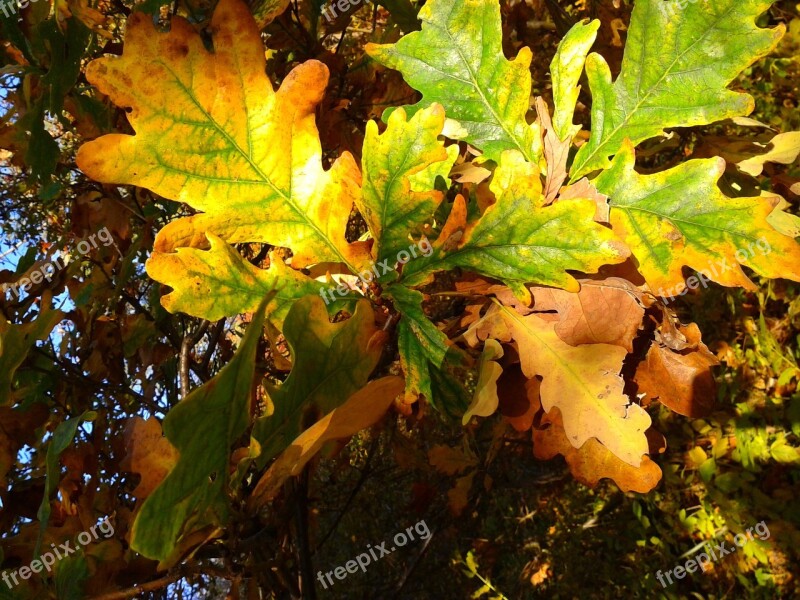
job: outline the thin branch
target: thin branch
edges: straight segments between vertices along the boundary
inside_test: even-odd
[[[108,593],[93,597],[91,600],[128,600],[135,597],[140,594],[151,592],[159,590],[184,577],[182,573],[175,573],[147,583],[135,586],[126,590]]]
[[[308,495],[309,473],[307,464],[295,483],[294,490],[296,494],[295,513],[297,545],[299,554],[300,586],[303,600],[316,600],[316,593],[314,581],[314,572],[309,540],[308,515]]]
[[[317,545],[313,553],[316,554],[322,547],[336,530],[341,520],[347,512],[355,497],[365,483],[370,472],[369,469],[378,440],[378,436],[374,436],[369,447],[364,467],[356,484],[347,499],[343,508],[338,514],[336,519],[330,528]]]

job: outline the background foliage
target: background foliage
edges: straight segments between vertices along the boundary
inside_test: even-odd
[[[625,494],[606,479],[594,490],[575,482],[560,458],[546,463],[533,460],[530,435],[515,434],[495,416],[463,428],[431,411],[393,416],[364,432],[286,489],[266,513],[254,518],[241,506],[225,536],[164,571],[128,550],[132,511],[153,473],[139,475],[127,450],[134,417],[163,419],[178,400],[232,361],[246,322],[241,317],[207,321],[165,311],[160,302],[163,290],[143,270],[159,229],[193,210],[140,188],[96,184],[75,167],[76,150],[83,141],[113,131],[129,131],[126,114],[90,90],[85,65],[102,54],[121,54],[125,20],[138,11],[164,23],[172,12],[201,24],[213,7],[204,1],[162,5],[156,0],[135,4],[126,1],[40,0],[21,11],[22,20],[0,16],[0,154],[1,282],[13,282],[36,265],[68,252],[74,260],[20,300],[8,293],[0,301],[0,405],[14,392],[22,406],[0,406],[0,525],[3,570],[28,564],[39,534],[38,510],[44,496],[52,508],[44,544],[78,534],[85,524],[112,514],[117,535],[62,563],[50,582],[33,580],[13,591],[13,598],[153,598],[290,597],[296,591],[300,541],[308,528],[314,567],[328,570],[424,518],[434,534],[427,543],[413,544],[320,593],[321,598],[464,598],[487,587],[508,598],[569,597],[797,597],[800,538],[800,395],[796,388],[800,341],[800,302],[797,283],[762,280],[754,292],[714,286],[680,298],[672,305],[684,322],[696,321],[722,364],[717,370],[717,403],[711,416],[689,420],[660,407],[653,415],[670,446],[657,460],[665,475],[657,490],[645,495]],[[362,6],[328,23],[319,0],[294,0],[285,8],[266,0],[251,6],[255,15],[280,14],[264,30],[270,78],[276,87],[297,64],[312,58],[326,63],[332,75],[316,117],[326,162],[361,149],[369,120],[379,118],[386,107],[412,104],[419,98],[397,72],[378,67],[364,52],[367,42],[390,43],[419,26],[414,15],[422,3],[396,0]],[[532,94],[551,98],[548,65],[568,27],[586,16],[600,19],[597,45],[615,74],[619,69],[631,3],[609,1],[502,1],[504,54],[514,57],[524,45],[534,49]],[[785,22],[788,32],[775,52],[746,70],[731,87],[756,97],[754,117],[782,132],[800,130],[800,15],[796,2],[783,0],[758,19],[762,28]],[[721,155],[731,162],[774,135],[761,127],[730,122],[680,130],[639,150],[640,167],[659,170],[687,159]],[[714,564],[710,575],[689,577],[663,591],[653,574],[685,561],[697,544],[714,536],[725,538],[762,520],[770,527],[771,539]],[[727,170],[722,189],[773,190],[788,198],[796,215],[800,166],[768,163],[758,178]],[[258,341],[257,366],[272,382],[286,379],[285,346]],[[64,424],[92,410],[59,457],[60,470],[48,465],[47,450]],[[76,243],[104,226],[113,234],[115,244],[77,256]],[[589,130],[591,99],[584,84],[575,120]],[[237,249],[255,265],[263,264],[269,248],[242,244]],[[440,315],[456,314],[453,299],[441,300]],[[58,324],[49,335],[38,332],[54,319]],[[12,335],[8,323],[31,323]]]

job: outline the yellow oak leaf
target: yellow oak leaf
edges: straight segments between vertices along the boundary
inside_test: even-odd
[[[294,269],[322,262],[343,262],[358,272],[358,265],[370,259],[364,243],[349,244],[345,238],[347,221],[360,185],[360,172],[351,154],[344,152],[327,172],[323,168],[314,112],[324,93],[329,75],[326,65],[312,60],[298,66],[286,78],[277,93],[265,73],[265,57],[259,31],[245,4],[239,0],[220,0],[209,26],[214,50],[208,50],[195,28],[183,18],[173,18],[169,33],[158,32],[147,14],[135,13],[128,19],[123,56],[99,58],[87,66],[87,78],[117,105],[130,109],[128,117],[136,135],[109,134],[82,146],[76,159],[81,169],[93,179],[107,183],[139,185],[172,200],[184,202],[203,213],[171,222],[158,233],[150,269],[163,257],[159,255],[183,246],[207,248],[207,230],[230,243],[261,242],[292,249]]]
[[[648,453],[648,443],[645,434],[651,423],[650,417],[644,409],[631,401],[623,392],[624,382],[619,374],[627,352],[623,347],[607,344],[586,344],[571,346],[560,339],[555,330],[555,324],[544,320],[534,314],[524,316],[512,309],[495,302],[484,317],[481,329],[488,337],[517,343],[523,372],[528,379],[538,376],[542,377],[540,395],[543,408],[548,413],[555,407],[561,410],[566,435],[572,445],[578,449],[591,438],[596,438],[617,457],[635,467],[640,467],[642,456]]]
[[[655,488],[661,479],[662,473],[658,465],[647,456],[643,456],[641,464],[636,468],[622,461],[595,439],[590,437],[580,448],[574,447],[569,441],[564,431],[561,415],[558,408],[554,408],[551,412],[544,415],[540,426],[533,429],[534,456],[542,460],[548,460],[559,454],[563,455],[572,473],[577,480],[590,487],[595,487],[601,478],[611,478],[623,492],[632,491],[645,494]]]

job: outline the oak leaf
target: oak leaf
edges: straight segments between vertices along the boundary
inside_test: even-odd
[[[128,472],[140,475],[140,481],[131,494],[138,499],[147,498],[158,486],[173,468],[178,459],[178,452],[163,435],[161,425],[155,417],[151,417],[145,420],[138,416],[129,419],[125,426],[124,432],[127,454],[120,464],[120,468]]]
[[[390,258],[392,267],[398,260],[398,253],[409,249],[409,235],[423,237],[423,226],[432,216],[444,198],[444,191],[435,189],[436,177],[441,177],[446,191],[450,183],[447,176],[458,154],[458,145],[445,148],[440,138],[445,122],[445,112],[439,104],[419,111],[407,120],[403,109],[398,109],[389,117],[386,130],[380,135],[375,121],[368,121],[362,157],[363,181],[361,194],[355,202],[366,223],[375,242],[373,250],[377,263]]]
[[[538,127],[526,123],[531,85],[530,65],[533,53],[525,46],[512,62],[503,56],[500,6],[496,0],[429,0],[419,12],[423,30],[406,35],[394,44],[382,45],[368,44],[365,51],[383,65],[400,70],[408,83],[423,94],[422,102],[405,109],[411,114],[434,101],[444,106],[449,118],[455,119],[466,131],[465,141],[482,150],[486,158],[498,160],[503,151],[513,149],[522,153],[526,160],[536,163],[541,155]]]
[[[524,316],[512,309],[495,303],[488,311],[483,320],[489,336],[504,341],[513,340],[517,343],[523,372],[529,379],[538,376],[542,378],[540,393],[542,406],[547,413],[555,406],[562,411],[565,431],[571,444],[579,449],[589,438],[596,438],[617,457],[637,468],[648,448],[645,432],[652,422],[647,412],[628,398],[623,391],[624,383],[620,373],[627,352],[621,347],[607,344],[587,344],[571,346],[562,341],[555,332],[553,323],[545,321],[534,314]]]
[[[655,488],[662,476],[660,468],[647,456],[643,456],[640,465],[634,466],[621,460],[595,439],[591,438],[578,448],[571,444],[564,430],[561,414],[558,408],[554,408],[542,417],[541,424],[533,429],[534,456],[542,460],[548,460],[559,454],[563,455],[574,477],[580,482],[594,488],[602,478],[611,478],[623,492],[632,491],[645,494]]]
[[[639,391],[647,394],[648,399],[658,400],[672,410],[685,416],[694,418],[706,416],[711,412],[716,398],[716,383],[710,368],[720,363],[701,341],[699,328],[694,324],[686,326],[678,326],[679,331],[687,340],[682,349],[678,351],[657,340],[651,345],[643,362],[638,365],[634,378],[639,387]]]
[[[621,346],[629,352],[633,352],[633,341],[642,325],[645,309],[639,298],[643,295],[637,288],[624,279],[614,277],[600,280],[580,279],[581,289],[577,294],[557,289],[537,287],[530,288],[535,300],[534,308],[537,312],[546,311],[555,311],[559,317],[554,328],[561,339],[571,345],[601,343]]]
[[[634,144],[662,134],[666,128],[702,125],[732,117],[750,114],[754,106],[753,97],[725,89],[741,71],[775,47],[785,31],[784,24],[770,30],[756,27],[755,19],[771,5],[770,0],[708,0],[688,3],[659,0],[639,0],[634,4],[620,74],[612,84],[610,67],[598,53],[590,54],[586,61],[586,71],[592,94],[592,131],[588,142],[579,149],[571,169],[572,181],[596,170],[610,167],[608,157],[617,154],[627,137]]]
[[[261,454],[256,463],[261,467],[288,447],[302,432],[306,418],[323,416],[340,406],[365,385],[382,353],[386,334],[375,326],[373,312],[366,300],[359,300],[353,315],[344,322],[330,323],[325,305],[319,297],[307,296],[294,303],[285,319],[283,330],[292,358],[292,369],[287,379],[279,386],[268,384],[267,389],[272,411],[256,419],[251,436],[261,445]]]
[[[178,460],[160,485],[145,499],[134,522],[131,533],[131,547],[144,556],[165,561],[176,559],[176,551],[180,546],[180,539],[210,524],[224,524],[229,516],[228,493],[230,451],[233,444],[245,432],[251,421],[250,408],[257,348],[263,329],[266,305],[272,299],[268,295],[256,312],[235,355],[214,378],[195,390],[170,410],[163,422],[163,428],[166,438],[179,454]],[[193,518],[193,529],[186,529],[186,524]]]
[[[498,279],[510,287],[521,301],[530,303],[531,297],[525,284],[536,283],[577,291],[579,284],[566,270],[594,272],[604,264],[622,262],[628,255],[628,249],[615,239],[611,231],[594,222],[595,204],[590,200],[576,200],[545,206],[538,169],[515,151],[507,151],[502,157],[491,184],[497,201],[488,208],[477,222],[471,223],[455,247],[435,246],[429,257],[421,257],[407,265],[403,272],[403,284],[411,286],[422,285],[430,280],[435,272],[460,267],[479,274]]]
[[[403,378],[395,376],[389,376],[371,382],[354,394],[342,405],[331,412],[300,435],[287,449],[282,452],[258,482],[248,502],[251,510],[272,499],[289,477],[298,475],[311,458],[329,441],[349,438],[363,429],[369,428],[385,415],[404,386]]]
[[[328,79],[328,68],[313,59],[292,70],[276,93],[266,74],[263,48],[259,32],[245,4],[239,0],[220,0],[210,24],[215,50],[210,52],[192,25],[180,16],[172,19],[169,33],[158,33],[149,16],[136,11],[128,20],[123,56],[96,59],[87,68],[87,79],[120,106],[131,109],[127,117],[136,135],[109,134],[81,146],[76,161],[85,174],[101,182],[139,185],[169,199],[186,203],[203,213],[173,221],[158,233],[151,263],[161,260],[160,254],[182,246],[207,247],[207,230],[229,243],[262,242],[292,249],[294,269],[325,261],[347,263],[354,271],[369,258],[363,243],[349,244],[345,238],[346,226],[361,176],[351,154],[344,152],[327,172],[323,170],[320,143],[315,122],[315,108],[323,96]]]
[[[800,281],[800,245],[793,239],[776,231],[768,220],[773,211],[779,211],[767,197],[727,198],[716,185],[725,170],[725,161],[719,158],[691,160],[679,166],[651,175],[641,175],[634,170],[634,148],[626,142],[608,170],[604,171],[594,182],[600,192],[611,197],[611,226],[631,249],[641,272],[653,292],[661,296],[673,296],[686,288],[681,269],[687,265],[722,285],[756,288],[740,267],[740,263],[767,277],[780,277]]]

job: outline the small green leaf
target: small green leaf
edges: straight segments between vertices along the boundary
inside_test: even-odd
[[[397,261],[398,252],[409,249],[409,235],[420,237],[423,233],[423,226],[432,216],[444,198],[444,193],[435,189],[436,177],[443,177],[448,188],[451,181],[446,178],[458,154],[458,145],[453,145],[446,149],[439,138],[445,123],[444,109],[435,103],[432,107],[419,111],[407,122],[404,110],[400,109],[391,114],[385,132],[379,135],[377,124],[373,121],[367,123],[362,159],[363,179],[361,196],[356,203],[375,240],[373,252],[379,262],[388,259],[392,268]]]
[[[553,119],[553,127],[560,140],[564,141],[573,136],[580,130],[580,126],[573,125],[572,121],[580,89],[578,83],[583,70],[586,57],[596,38],[600,20],[594,20],[586,24],[579,23],[572,27],[560,43],[550,66],[555,107]]]
[[[406,403],[413,403],[421,393],[432,406],[444,408],[448,414],[458,415],[462,414],[468,401],[469,395],[463,383],[463,355],[457,347],[450,345],[447,336],[435,326],[425,314],[422,307],[423,295],[402,285],[396,284],[385,287],[384,294],[392,300],[397,311],[402,315],[397,327],[399,353],[401,365],[406,376]]]

